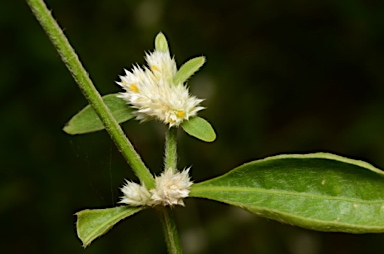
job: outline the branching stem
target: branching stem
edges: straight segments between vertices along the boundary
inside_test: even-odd
[[[160,207],[158,208],[160,219],[161,219],[165,238],[167,244],[168,252],[172,254],[177,254],[182,253],[181,247],[180,245],[179,238],[175,221],[174,216],[174,212],[171,208],[167,207]],[[165,150],[165,170],[172,169],[175,174],[177,170],[177,128],[171,128],[166,131]]]

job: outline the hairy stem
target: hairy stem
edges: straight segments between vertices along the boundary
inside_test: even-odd
[[[180,245],[179,238],[176,225],[173,211],[168,207],[160,207],[158,208],[159,216],[160,216],[167,245],[168,253],[173,254],[181,254],[182,250]]]
[[[164,164],[165,166],[165,170],[167,170],[172,169],[172,170],[175,174],[177,170],[177,143],[176,138],[177,140],[177,128],[171,128],[166,131],[165,151],[165,160]]]
[[[174,212],[168,207],[159,207],[158,209],[160,218],[162,222],[163,229],[168,250],[169,253],[174,254],[178,253],[182,253],[181,247],[180,245],[179,238],[175,221],[174,216]],[[177,173],[177,128],[169,128],[166,133],[165,146],[165,156],[164,160],[165,170],[172,169],[173,173]]]
[[[47,8],[43,0],[26,0],[32,11],[52,42],[73,77],[79,86],[82,92],[103,123],[106,129],[122,154],[128,162],[139,179],[149,189],[154,187],[154,180],[152,175],[143,162],[124,133],[120,126],[113,117],[109,109],[104,103],[102,99],[81,63],[78,57],[65,36],[62,30],[52,16],[50,11]]]

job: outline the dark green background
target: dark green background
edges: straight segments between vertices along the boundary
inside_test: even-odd
[[[233,1],[200,0],[178,1],[133,1],[127,0],[101,1],[49,0],[49,5],[102,95],[120,91],[114,80],[134,63],[143,64],[144,51],[153,50],[153,38],[160,30],[166,34],[178,64],[194,56],[205,55],[208,61],[202,70],[189,81],[193,94],[206,99],[203,105],[208,108],[200,114],[211,122],[217,131],[218,140],[211,144],[206,144],[180,133],[180,168],[192,165],[192,177],[197,182],[219,175],[244,162],[274,154],[325,151],[369,161],[384,169],[384,2],[348,0],[302,1],[253,0]],[[0,83],[1,154],[0,161],[0,252],[6,253],[166,253],[160,224],[154,212],[150,210],[138,214],[118,225],[109,233],[84,250],[75,233],[75,212],[87,208],[115,207],[120,195],[119,190],[124,178],[135,178],[105,132],[79,136],[67,136],[61,129],[72,115],[87,103],[24,1],[20,0],[0,2],[0,30],[1,34]],[[313,232],[263,219],[219,203],[193,199],[185,201],[188,207],[175,209],[185,253],[251,253],[270,254],[281,253],[304,254],[380,253],[384,251],[384,236],[379,234],[356,235]],[[123,125],[125,130],[149,167],[159,173],[162,165],[163,126],[153,123],[139,124],[134,121]]]

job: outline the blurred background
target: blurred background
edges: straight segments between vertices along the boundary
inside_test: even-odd
[[[380,168],[384,166],[384,1],[356,1],[245,0],[237,1],[198,0],[177,1],[157,0],[92,0],[47,0],[47,4],[65,32],[102,95],[121,91],[114,81],[134,63],[144,64],[143,53],[153,49],[153,39],[159,31],[165,32],[178,65],[195,56],[205,55],[208,63],[189,82],[192,93],[205,100],[203,105],[208,108],[200,114],[212,123],[218,135],[217,141],[207,145],[180,132],[180,168],[192,165],[192,178],[197,182],[222,174],[245,162],[274,154],[324,151],[368,161]],[[117,205],[124,178],[136,179],[105,132],[76,136],[68,136],[61,130],[65,123],[87,103],[56,52],[24,1],[0,1],[1,56],[0,61],[0,138],[1,142],[0,165],[0,248],[2,253],[166,253],[161,226],[152,210],[140,212],[120,224],[85,250],[76,236],[74,213],[86,208],[103,208]],[[384,249],[384,234],[357,235],[315,232],[267,220],[226,205],[205,200],[187,199],[187,208],[175,208],[185,253],[214,253],[305,254],[382,253]],[[123,124],[124,129],[152,171],[161,172],[164,128],[156,123],[139,124],[134,121]]]

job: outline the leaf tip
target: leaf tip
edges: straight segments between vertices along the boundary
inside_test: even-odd
[[[68,123],[66,124],[65,125],[62,129],[66,134],[73,135],[72,131],[71,130],[70,126]]]
[[[169,52],[169,49],[167,40],[165,36],[162,32],[159,32],[156,37],[155,40],[155,46],[156,50],[163,52]]]
[[[203,141],[209,142],[210,142],[210,143],[215,141],[217,136],[215,132],[213,132],[212,136],[209,138]]]
[[[201,59],[203,65],[206,61],[206,57],[204,56],[203,56],[198,57]]]

